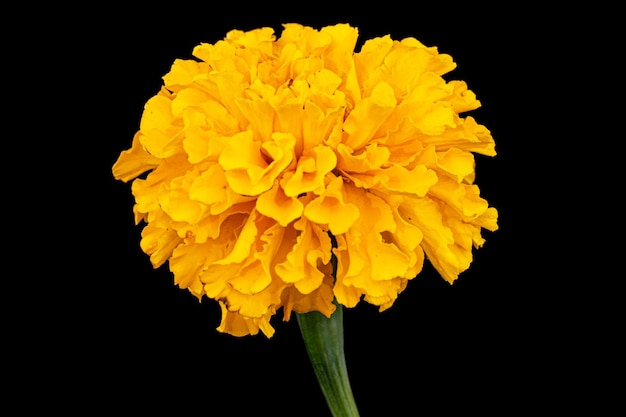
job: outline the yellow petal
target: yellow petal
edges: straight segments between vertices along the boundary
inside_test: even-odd
[[[329,99],[339,92],[337,90],[342,82],[342,78],[332,71],[326,68],[323,68],[311,74],[307,77],[307,81],[313,93],[326,95]],[[339,106],[339,103],[335,104]]]
[[[212,99],[218,102],[227,109],[229,113],[237,120],[240,125],[245,127],[249,125],[249,121],[242,113],[236,101],[243,97],[245,89],[247,85],[244,74],[238,72],[234,70],[228,71],[214,71],[205,75],[200,79],[195,81],[199,88],[206,92]]]
[[[209,99],[209,95],[205,92],[194,88],[186,88],[177,93],[171,102],[171,113],[174,118],[182,118],[185,111],[196,109]]]
[[[393,166],[378,171],[377,175],[380,175],[383,186],[391,191],[413,194],[421,197],[426,195],[428,191],[438,180],[437,175],[423,165],[418,165],[414,168],[410,170],[398,165],[391,165]]]
[[[138,211],[144,213],[152,212],[160,209],[158,198],[159,189],[173,179],[183,175],[191,167],[186,159],[182,154],[178,156],[162,160],[161,164],[148,175],[145,180],[141,179],[134,180],[131,187],[132,192],[135,199]]]
[[[270,189],[276,179],[292,162],[295,139],[291,134],[273,133],[272,140],[264,143],[254,140],[251,131],[246,131],[232,137],[228,142],[219,159],[219,163],[224,168],[229,185],[237,193],[250,196],[258,195]],[[265,158],[269,160],[268,164]]]
[[[438,204],[429,198],[416,198],[406,199],[404,204],[399,207],[400,212],[406,221],[418,227],[423,232],[423,236],[422,246],[430,262],[446,281],[452,283],[458,276],[462,269],[458,258],[452,250],[454,243],[454,236],[451,229],[444,225],[441,211]]]
[[[386,82],[380,82],[373,90],[371,96],[358,102],[355,107],[345,121],[343,128],[347,135],[343,142],[355,151],[368,143],[380,126],[391,113],[396,104],[396,100],[393,89]]]
[[[229,208],[237,204],[246,202],[251,200],[251,198],[242,196],[236,193],[229,187],[225,173],[221,166],[217,164],[211,164],[200,176],[193,181],[189,188],[189,198],[207,205],[212,215],[223,213]]]
[[[499,227],[497,223],[498,219],[498,213],[497,209],[493,207],[489,207],[486,211],[477,217],[473,222],[475,224],[490,231],[496,231]]]
[[[332,40],[330,44],[326,47],[324,52],[326,69],[327,68],[340,76],[347,74],[350,70],[353,64],[352,59],[358,36],[358,29],[347,24],[343,23],[324,27],[320,31],[321,34],[329,36]]]
[[[354,60],[362,82],[362,78],[381,66],[386,56],[393,47],[394,42],[388,34],[382,37],[378,37],[366,40],[358,53],[355,53]]]
[[[261,330],[268,338],[272,337],[274,333],[274,329],[270,324],[270,319],[274,312],[275,311],[270,311],[264,316],[260,318],[254,318],[246,317],[236,312],[229,311],[224,302],[220,301],[219,303],[222,313],[222,319],[217,329],[220,332],[227,333],[239,337],[250,335],[256,335]]]
[[[228,280],[229,284],[239,293],[243,295],[254,295],[259,293],[268,287],[272,282],[272,277],[266,273],[261,262],[256,259],[250,259],[245,266],[238,271],[237,275]],[[261,304],[258,306],[264,311]],[[254,315],[252,312],[245,315]]]
[[[372,280],[368,281],[364,292],[364,300],[372,304],[379,306],[384,305],[389,306],[397,299],[398,295],[405,287],[407,279],[396,278],[380,281]]]
[[[302,152],[310,149],[324,142],[333,148],[341,139],[341,135],[344,112],[344,108],[340,106],[326,109],[315,103],[310,101],[306,101],[304,109],[302,131],[303,147]]]
[[[439,182],[430,189],[429,193],[447,204],[469,219],[475,218],[485,212],[488,208],[488,202],[479,195],[479,188],[475,185],[459,184],[454,181],[447,178],[441,178]]]
[[[161,208],[165,212],[174,220],[191,224],[195,224],[204,216],[208,209],[206,205],[189,197],[189,188],[198,177],[198,171],[192,171],[181,177],[174,178],[170,183],[164,184],[159,188],[158,195],[158,201]]]
[[[274,126],[275,112],[269,102],[264,100],[236,99],[235,101],[239,109],[249,123],[255,138],[264,142],[270,140]]]
[[[258,53],[259,54],[268,56],[272,54],[273,42],[275,40],[274,29],[270,27],[264,27],[246,31],[232,30],[227,33],[225,40],[241,49],[250,50]]]
[[[251,294],[241,293],[229,285],[223,293],[217,298],[223,300],[227,305],[229,311],[235,311],[246,317],[257,318],[261,318],[265,316],[270,312],[274,312],[280,304],[280,300],[281,294],[286,285],[279,280],[276,280],[260,292]]]
[[[384,200],[392,212],[396,228],[392,235],[396,237],[392,240],[397,246],[401,248],[404,253],[411,255],[415,255],[415,259],[410,261],[410,265],[418,270],[421,270],[423,261],[423,251],[419,246],[423,238],[421,230],[409,222],[404,218],[400,212],[400,206],[406,203],[407,200],[411,201],[415,196],[400,194],[385,193],[374,190],[374,194]],[[411,272],[405,275],[408,278],[414,277],[417,273]]]
[[[355,287],[346,285],[342,282],[336,282],[333,288],[333,292],[335,296],[338,303],[349,308],[355,307],[359,302],[364,292],[363,290]]]
[[[459,183],[474,173],[475,163],[473,155],[469,152],[461,150],[457,148],[451,148],[446,151],[437,155],[437,166],[453,176]]]
[[[454,85],[448,83],[440,76],[432,72],[426,72],[424,73],[420,73],[414,86],[409,91],[403,102],[411,106],[427,106],[437,102],[449,100],[453,93],[454,89]]]
[[[264,274],[270,277],[274,280],[277,280],[277,275],[275,272],[275,267],[283,258],[284,260],[292,240],[291,228],[282,226],[271,219],[261,217],[259,221],[260,227],[263,231],[259,236],[256,245],[257,250],[253,255],[255,259],[259,260]]]
[[[188,156],[189,162],[193,164],[196,164],[210,158],[215,159],[224,147],[224,142],[221,138],[215,131],[206,129],[197,123],[193,123],[185,129],[185,137],[182,142],[184,150]],[[199,118],[204,118],[199,114],[195,115]]]
[[[370,171],[379,169],[382,165],[388,161],[390,154],[389,148],[379,146],[377,143],[372,143],[365,148],[362,152],[355,154],[351,148],[343,144],[339,144],[337,147],[337,151],[339,156],[338,167],[341,170],[348,173],[365,173]]]
[[[164,77],[163,75],[164,86],[173,91],[180,91],[181,89],[190,85],[200,77],[208,72],[209,67],[206,63],[198,62],[194,60],[189,60],[175,59],[168,73]]]
[[[155,225],[154,223],[149,223],[142,229],[140,245],[143,251],[150,256],[151,262],[154,268],[157,268],[165,263],[171,256],[173,251],[182,241],[173,229],[164,229]]]
[[[322,34],[316,29],[296,23],[285,23],[280,37],[277,41],[277,44],[283,48],[290,44],[295,46],[298,50],[315,55],[321,54],[331,41],[330,36]]]
[[[238,122],[223,106],[212,100],[206,100],[193,107],[187,107],[181,113],[184,123],[184,137],[182,143],[184,149],[191,163],[198,163],[206,159],[216,161],[225,145],[226,137],[232,136],[239,131],[239,126]]]
[[[474,110],[480,107],[481,105],[480,101],[476,99],[476,95],[472,91],[468,89],[467,84],[463,81],[453,80],[448,83],[454,88],[454,94],[451,100],[455,112],[460,113],[469,111]]]
[[[332,250],[337,259],[337,263],[336,280],[333,287],[333,292],[338,303],[347,307],[351,308],[356,306],[360,300],[363,294],[363,290],[350,285],[346,285],[344,281],[345,276],[352,271],[361,271],[364,265],[364,259],[352,256],[348,251],[348,247],[345,235],[336,235],[337,247]]]
[[[199,244],[192,241],[188,243],[179,245],[175,248],[169,261],[169,265],[175,279],[175,283],[182,288],[188,288],[195,285],[199,285],[201,291],[202,285],[200,277],[202,271],[212,260],[215,256],[216,252],[212,241]]]
[[[284,227],[297,218],[301,216],[304,206],[296,196],[287,196],[277,182],[271,189],[262,194],[257,198],[256,207],[259,213],[272,218],[279,222],[280,225]]]
[[[112,172],[115,178],[127,182],[145,172],[155,168],[159,165],[160,159],[153,156],[147,152],[140,142],[139,138],[142,133],[138,132],[134,135],[131,148],[128,150],[122,152],[112,168]]]
[[[358,253],[364,258],[370,269],[366,274],[362,274],[359,279],[364,284],[371,279],[376,280],[384,280],[404,276],[409,266],[410,257],[400,249],[393,236],[397,227],[390,207],[383,199],[355,187],[346,187],[350,201],[355,203],[360,209],[359,219],[347,233],[346,240],[349,251]]]
[[[295,152],[298,156],[302,152],[303,146],[303,120],[305,111],[301,102],[299,100],[292,102],[282,103],[275,108],[276,118],[276,131],[285,132],[292,134],[296,140],[296,144],[294,146]]]
[[[326,189],[324,193],[307,204],[304,210],[304,215],[310,220],[319,224],[327,224],[332,234],[338,235],[346,232],[356,220],[359,216],[359,208],[353,204],[344,202],[344,198],[342,193],[343,181],[341,177],[333,177]]]
[[[328,317],[337,309],[333,301],[334,297],[333,288],[334,277],[332,275],[332,265],[326,272],[322,285],[315,290],[307,294],[303,294],[294,287],[287,287],[282,293],[281,298],[284,310],[284,320],[289,321],[292,311],[302,314],[313,311],[317,311]]]
[[[256,217],[256,211],[252,211],[242,228],[238,233],[236,240],[231,252],[226,257],[215,262],[218,265],[235,264],[243,262],[251,254],[252,246],[256,240],[257,228],[255,223]]]
[[[457,119],[455,123],[456,127],[447,129],[439,135],[427,136],[429,135],[420,136],[420,139],[424,146],[435,145],[438,151],[444,151],[452,147],[455,147],[461,150],[478,153],[489,156],[495,156],[496,154],[494,141],[490,131],[485,126],[477,124],[472,117],[469,116],[464,119]]]
[[[364,300],[373,305],[379,306],[379,311],[381,312],[391,307],[399,295],[406,287],[408,280],[397,278],[389,281],[378,282],[377,285],[381,287],[377,293],[381,295],[375,295],[373,291],[364,295]]]
[[[140,138],[141,143],[149,153],[159,158],[164,158],[175,154],[182,146],[182,138],[180,135],[183,127],[182,120],[176,121],[171,111],[171,100],[160,95],[156,95],[147,101],[141,118],[140,127],[142,134]]]
[[[196,225],[192,225],[186,230],[181,226],[181,230],[185,235],[192,234],[196,242],[201,243],[205,242],[209,239],[218,239],[225,233],[231,233],[229,239],[234,239],[250,213],[254,208],[254,201],[250,202],[237,204],[230,207],[225,211],[216,215],[208,215],[201,219]],[[232,244],[227,244],[228,252],[232,249]],[[223,253],[220,258],[226,255]],[[216,248],[215,253],[219,252]]]
[[[210,263],[203,269],[200,278],[204,286],[204,291],[209,297],[218,299],[228,297],[232,290],[241,295],[258,293],[269,285],[271,278],[262,273],[262,264],[254,257],[257,249],[259,229],[256,222],[257,214],[253,211],[243,223],[234,221],[224,223],[220,229],[220,235],[218,240],[215,244],[216,253]]]
[[[336,155],[332,149],[324,145],[319,145],[299,158],[296,168],[294,173],[285,177],[281,184],[287,196],[297,196],[311,191],[322,190],[324,186],[325,176],[335,168],[337,161]]]
[[[292,249],[287,255],[285,261],[276,266],[276,273],[285,283],[294,283],[297,290],[303,294],[307,294],[316,290],[321,285],[325,275],[325,271],[324,266],[330,264],[331,250],[332,245],[328,234],[322,230],[318,225],[312,224],[303,218],[294,223],[294,228],[299,231],[298,235]]]
[[[438,75],[442,75],[454,69],[456,66],[450,55],[439,53],[437,47],[427,47],[415,38],[411,37],[400,40],[400,46],[421,49],[429,53],[429,59],[424,68],[424,72],[432,72]]]
[[[217,72],[231,72],[236,71],[235,61],[236,57],[236,47],[222,39],[214,44],[203,42],[193,48],[192,55],[210,66],[211,69]],[[190,61],[195,63],[196,61]]]
[[[415,127],[422,133],[428,135],[441,135],[447,128],[456,127],[454,113],[451,104],[445,101],[442,101],[427,105],[416,106],[412,116]]]

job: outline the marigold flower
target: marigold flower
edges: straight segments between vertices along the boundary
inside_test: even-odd
[[[285,321],[294,313],[318,311],[328,317],[336,310],[333,301],[351,308],[362,299],[384,310],[391,306],[410,280],[420,274],[425,257],[450,284],[472,263],[472,250],[484,244],[481,229],[497,230],[497,211],[482,198],[475,183],[474,153],[492,156],[497,152],[490,131],[465,113],[481,106],[464,81],[446,81],[442,76],[456,67],[451,57],[410,37],[399,41],[384,36],[365,41],[359,52],[355,52],[358,30],[345,23],[316,29],[298,24],[285,24],[279,38],[270,27],[247,31],[233,30],[215,44],[201,43],[193,49],[194,60],[175,59],[160,92],[148,100],[130,150],[123,151],[112,168],[115,178],[133,184],[135,223],[145,222],[140,243],[155,268],[168,262],[176,284],[197,296],[218,300],[223,317],[217,330],[239,336],[260,332],[271,338],[274,331],[270,321],[281,307]]]

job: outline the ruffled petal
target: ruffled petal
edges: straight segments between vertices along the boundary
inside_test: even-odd
[[[162,95],[156,95],[147,101],[142,116],[140,124],[140,130],[142,134],[139,138],[142,145],[150,154],[158,158],[166,158],[182,151],[182,135],[183,125],[182,121],[175,119],[171,110],[171,99]]]
[[[459,183],[472,176],[474,172],[475,163],[473,155],[469,152],[463,151],[457,148],[451,148],[437,156],[437,166],[452,176]]]
[[[360,213],[359,208],[355,205],[344,201],[344,197],[342,192],[343,186],[343,181],[341,177],[332,177],[325,191],[318,197],[307,204],[304,210],[304,216],[315,223],[327,225],[329,229],[335,236],[346,232],[358,218]]]
[[[175,178],[168,183],[164,183],[159,189],[157,194],[159,207],[174,220],[180,222],[185,222],[191,224],[197,224],[208,211],[207,205],[190,198],[189,191],[190,187],[193,183],[198,178],[199,174],[195,169],[182,176]]]
[[[295,138],[290,134],[276,133],[272,135],[272,140],[264,143],[254,140],[251,131],[246,131],[232,137],[219,158],[219,162],[225,171],[229,186],[237,193],[249,196],[256,196],[270,189],[282,171],[290,165],[294,156],[293,151],[295,144]]]
[[[263,142],[271,140],[271,138],[273,131],[275,113],[269,102],[261,99],[254,100],[248,99],[236,99],[236,103],[239,109],[249,123],[254,137]]]
[[[334,169],[337,162],[337,158],[333,150],[324,145],[319,145],[300,157],[296,167],[295,172],[290,172],[283,176],[281,184],[284,191],[287,196],[296,196],[310,192],[322,192],[324,188],[326,175]]]
[[[435,146],[438,151],[444,151],[454,147],[465,151],[477,153],[489,156],[496,156],[495,143],[490,131],[485,126],[477,124],[475,120],[470,116],[463,119],[457,119],[455,123],[456,127],[447,129],[439,135],[425,136],[420,136],[420,140],[425,147],[430,145]]]
[[[457,80],[453,80],[449,83],[453,88],[453,95],[450,100],[456,113],[461,113],[477,109],[482,105],[478,99],[477,101],[476,95],[470,89],[469,91],[467,84],[463,81]]]
[[[379,127],[392,112],[396,104],[396,100],[393,89],[386,82],[380,82],[373,90],[371,96],[358,102],[343,124],[343,129],[346,135],[343,141],[344,144],[354,150],[358,149],[367,144],[372,138]]]
[[[346,237],[348,250],[363,259],[363,269],[359,270],[353,269],[348,270],[345,280],[352,276],[356,279],[361,280],[364,284],[370,280],[385,280],[397,277],[404,277],[409,265],[409,256],[400,249],[394,236],[397,226],[390,207],[385,201],[371,193],[366,192],[355,187],[345,187],[350,201],[354,202],[360,208],[360,216],[358,220],[348,232]]]
[[[272,337],[276,330],[270,325],[270,319],[274,313],[274,311],[268,311],[265,316],[258,318],[251,318],[244,316],[237,312],[233,312],[229,311],[224,302],[219,302],[222,313],[222,319],[217,329],[219,332],[228,333],[234,336],[256,335],[260,329],[264,335],[269,338]]]
[[[224,148],[227,138],[237,133],[238,129],[239,123],[233,116],[229,114],[225,107],[203,95],[204,100],[193,107],[184,109],[181,113],[184,123],[185,134],[182,143],[184,151],[187,153],[190,163],[196,164],[205,160],[216,161]]]
[[[296,289],[303,294],[308,294],[318,289],[322,282],[331,259],[331,240],[327,233],[322,230],[319,226],[311,223],[304,218],[300,218],[293,226],[297,233],[296,237],[291,250],[286,256],[285,261],[277,265],[275,269],[278,276],[286,283],[293,283]]]
[[[328,69],[339,75],[342,78],[348,74],[353,65],[352,59],[358,36],[358,29],[347,24],[338,24],[324,27],[319,31],[323,35],[328,35],[331,40],[330,44],[324,49],[325,65]]]
[[[211,164],[189,185],[189,199],[202,203],[208,207],[210,214],[216,215],[224,212],[232,206],[252,200],[252,198],[243,196],[235,192],[229,187],[225,172],[219,164]]]
[[[252,211],[245,222],[240,229],[230,231],[230,235],[235,237],[234,245],[231,245],[232,249],[230,253],[225,257],[217,261],[212,265],[224,265],[241,264],[249,257],[252,252],[254,243],[256,242],[257,234],[258,230],[255,221],[257,216],[256,211]]]
[[[282,187],[277,182],[272,188],[259,196],[256,203],[257,210],[262,214],[276,220],[281,226],[285,227],[290,223],[301,216],[303,211],[304,206],[297,196],[287,196]]]
[[[158,201],[159,192],[162,186],[166,186],[169,182],[184,174],[190,167],[187,161],[182,155],[161,161],[159,166],[152,171],[145,179],[135,179],[132,184],[131,188],[136,204],[136,210],[141,213],[148,213],[162,210]]]
[[[157,268],[164,264],[172,255],[174,249],[181,243],[182,239],[179,238],[175,230],[161,227],[154,222],[150,222],[142,229],[140,245],[142,250],[148,255],[153,266]]]
[[[112,167],[112,171],[115,178],[122,181],[127,182],[146,172],[155,168],[159,165],[160,159],[155,157],[146,151],[140,141],[141,132],[137,132],[133,138],[132,145],[130,149],[122,152]]]
[[[169,91],[177,92],[191,85],[198,80],[203,78],[209,69],[208,63],[199,62],[192,60],[175,59],[168,73],[163,76],[164,85]]]
[[[200,279],[201,274],[203,270],[213,259],[217,259],[216,255],[218,252],[214,246],[214,242],[210,241],[202,243],[197,243],[193,240],[189,240],[183,244],[178,245],[173,251],[169,263],[170,269],[175,277],[175,282],[180,288],[189,289],[194,295],[200,299],[203,293],[203,285]]]
[[[347,174],[365,173],[377,170],[389,161],[390,153],[389,148],[380,146],[376,142],[367,146],[358,153],[356,153],[349,147],[342,143],[337,146],[338,160],[338,168]]]
[[[332,266],[328,264],[325,270],[325,275],[322,284],[315,290],[309,293],[304,294],[299,291],[294,286],[286,288],[282,294],[283,313],[285,322],[289,320],[292,312],[301,313],[307,313],[313,311],[317,311],[329,318],[337,308],[333,302],[334,297],[333,290],[334,277],[332,275]]]
[[[418,165],[410,170],[398,165],[392,165],[391,167],[381,170],[379,174],[381,184],[387,189],[395,192],[412,194],[420,197],[425,196],[431,187],[437,183],[438,179],[436,173],[422,165]]]
[[[260,318],[264,316],[270,311],[274,311],[280,304],[280,296],[287,284],[275,278],[271,270],[273,265],[271,260],[281,245],[281,236],[276,234],[275,223],[259,216],[253,211],[244,223],[242,228],[230,232],[224,231],[231,239],[228,245],[233,250],[225,256],[211,263],[204,268],[200,278],[204,285],[204,291],[209,297],[221,300],[226,304],[229,311],[238,313],[246,317]]]
[[[455,243],[453,231],[444,224],[440,205],[429,198],[407,198],[403,204],[399,207],[399,211],[405,220],[420,229],[423,235],[423,240],[421,245],[431,263],[442,276],[447,281],[451,283],[457,279],[459,273],[463,271],[461,263],[452,248]]]

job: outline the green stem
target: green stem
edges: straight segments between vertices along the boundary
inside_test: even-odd
[[[296,314],[298,322],[305,345],[319,383],[333,417],[358,417],[359,413],[354,399],[349,380],[344,352],[343,327],[343,313],[342,306],[336,303],[337,308],[329,319],[317,311],[301,314]]]

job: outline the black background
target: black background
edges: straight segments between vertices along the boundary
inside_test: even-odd
[[[139,247],[140,227],[133,225],[131,186],[112,179],[111,168],[120,152],[130,147],[145,102],[157,92],[174,58],[188,58],[197,43],[218,41],[230,30],[270,26],[279,31],[282,23],[295,22],[317,27],[343,22],[359,27],[360,41],[389,34],[395,39],[411,36],[452,56],[459,66],[445,78],[465,80],[483,105],[470,114],[492,131],[498,155],[493,158],[477,156],[477,180],[482,196],[500,211],[499,231],[484,233],[486,244],[476,252],[472,267],[450,286],[428,265],[408,286],[392,308],[382,313],[365,303],[345,311],[345,351],[354,394],[362,416],[446,415],[458,411],[507,415],[587,401],[555,387],[576,386],[581,371],[564,352],[580,340],[571,327],[580,328],[587,306],[572,309],[567,294],[554,292],[554,282],[567,280],[563,265],[577,254],[561,252],[548,233],[562,216],[556,206],[544,202],[568,196],[557,176],[543,175],[551,157],[540,151],[560,147],[566,139],[548,134],[545,121],[554,120],[552,96],[559,92],[537,87],[563,74],[563,65],[557,65],[564,39],[579,42],[580,35],[548,29],[557,17],[519,5],[481,6],[474,3],[426,5],[387,1],[379,3],[337,4],[221,3],[148,5],[144,7],[74,6],[70,16],[41,35],[50,35],[48,66],[60,72],[45,98],[52,108],[63,95],[59,139],[70,146],[68,161],[54,166],[64,180],[50,183],[60,201],[52,223],[56,232],[46,236],[55,270],[40,276],[35,293],[44,294],[28,335],[35,345],[36,370],[23,374],[18,384],[33,392],[56,392],[46,400],[49,408],[147,413],[158,411],[170,415],[221,415],[328,416],[327,408],[307,357],[295,319],[285,323],[275,316],[276,335],[238,338],[216,332],[221,313],[214,300],[199,301],[174,285],[166,266],[155,271]],[[58,141],[46,141],[52,151],[58,151]]]

